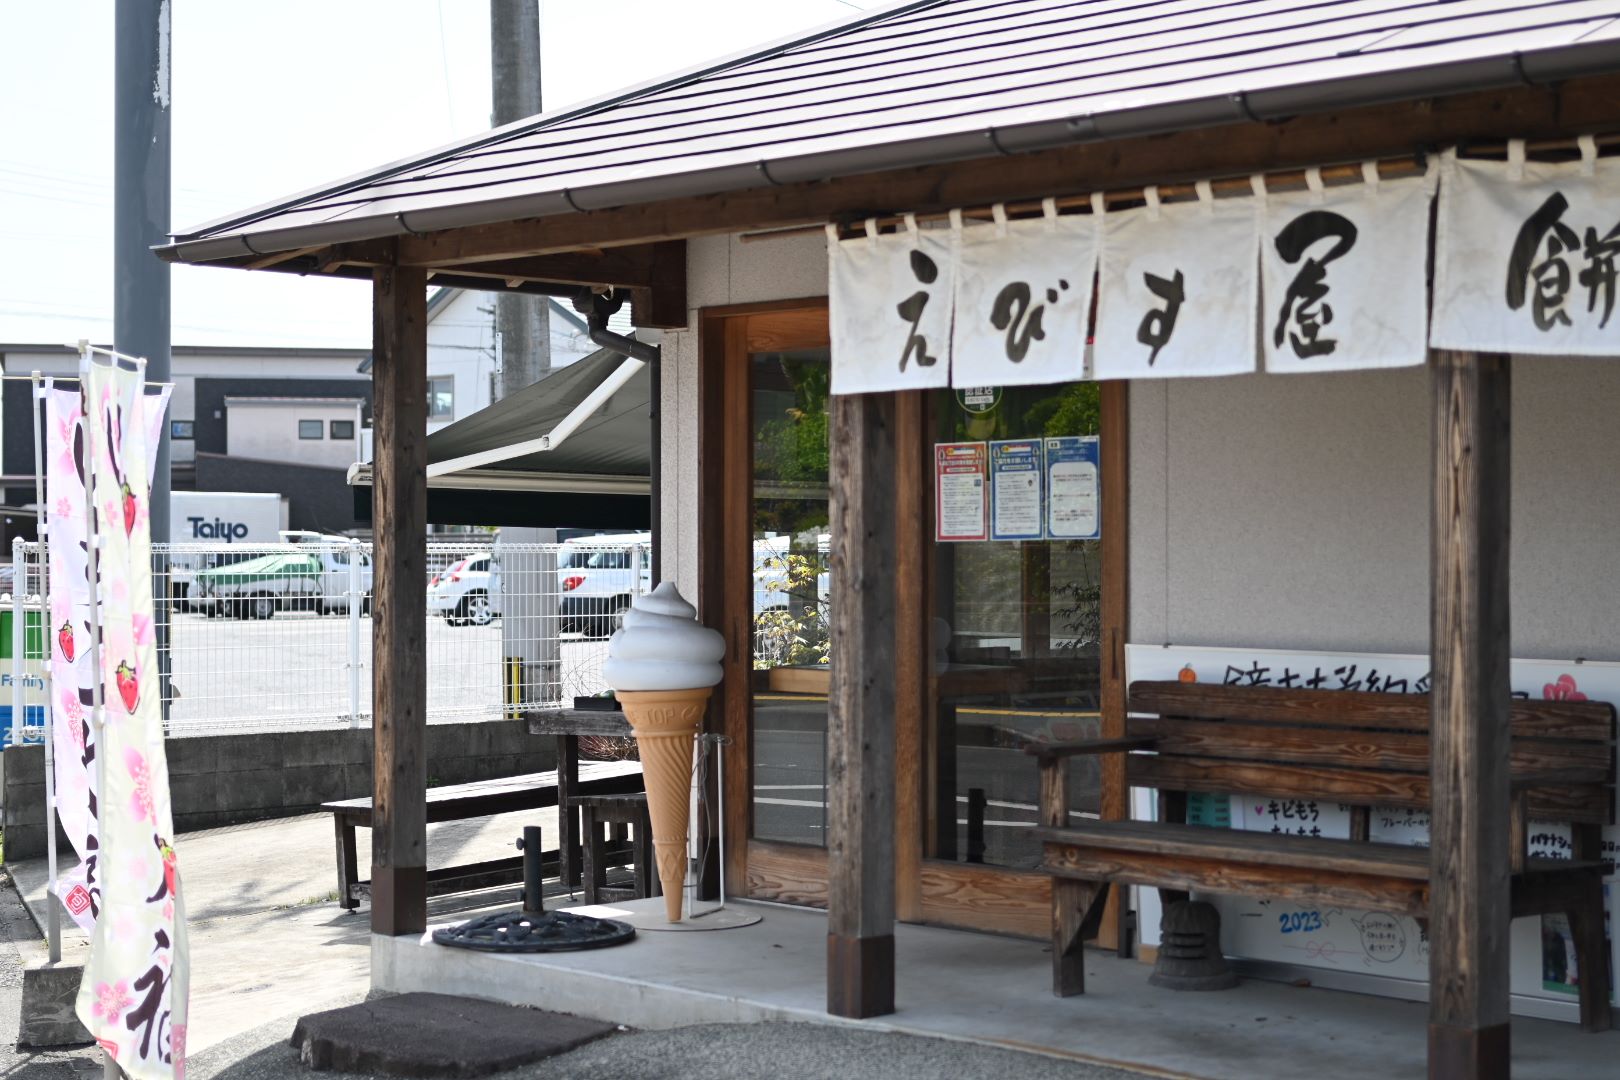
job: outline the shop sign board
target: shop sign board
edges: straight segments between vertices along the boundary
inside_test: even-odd
[[[1427,930],[1410,916],[1228,896],[1208,897],[1222,912],[1224,950],[1228,955],[1329,971],[1423,983],[1429,975]],[[1184,680],[1233,685],[1408,693],[1426,692],[1429,682],[1429,657],[1410,654],[1369,654],[1131,644],[1126,647],[1126,680]],[[1348,838],[1351,807],[1328,800],[1215,795],[1189,799],[1189,821],[1210,826],[1311,836]],[[1574,1004],[1578,986],[1568,925],[1561,916],[1515,919],[1510,936],[1512,992],[1518,997]],[[1620,663],[1512,660],[1509,682],[1514,694],[1539,699],[1620,701]],[[1428,842],[1429,815],[1404,808],[1373,808],[1369,832],[1370,840],[1423,846]],[[1604,885],[1613,970],[1620,970],[1620,911],[1615,907],[1620,888],[1612,863],[1620,854],[1620,825],[1603,829],[1603,854],[1612,867]],[[1554,858],[1570,858],[1569,825],[1531,822],[1530,855]],[[1137,895],[1144,944],[1156,944],[1160,912],[1156,891],[1142,888]],[[1149,791],[1133,790],[1133,814],[1140,819],[1152,819],[1156,804]]]
[[[988,539],[987,443],[980,441],[935,444],[935,466],[936,540],[940,542],[981,541]]]
[[[1525,161],[1523,142],[1510,143],[1506,162],[1463,160],[1448,152],[1442,166],[1443,193],[1436,237],[1435,314],[1430,341],[1438,348],[1557,355],[1612,355],[1620,351],[1620,314],[1617,307],[1617,268],[1620,264],[1620,160],[1596,158],[1595,142],[1583,138],[1581,161],[1552,163]]]
[[[990,455],[991,540],[1002,541],[1041,540],[1043,533],[1043,455],[1042,440],[1030,439],[993,441],[989,443]]]
[[[1046,537],[1053,540],[1097,540],[1101,537],[1099,442],[1098,436],[1062,436],[1045,439],[1045,452],[1047,479],[1047,506]]]

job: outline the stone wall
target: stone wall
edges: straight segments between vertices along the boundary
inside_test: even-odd
[[[370,729],[266,733],[169,739],[167,747],[176,830],[180,832],[315,811],[323,802],[371,795],[372,735]],[[437,786],[555,769],[555,739],[530,735],[522,722],[513,720],[429,725],[426,742],[429,784]],[[0,759],[3,770],[4,856],[11,862],[45,854],[43,747],[7,747]],[[68,852],[65,838],[61,838],[59,851]]]

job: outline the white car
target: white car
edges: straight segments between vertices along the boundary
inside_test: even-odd
[[[458,560],[433,577],[428,586],[427,606],[429,613],[441,615],[450,626],[470,625],[485,626],[501,615],[501,597],[499,567],[488,553],[480,553]]]
[[[559,554],[557,570],[560,598],[561,632],[579,632],[589,636],[607,637],[615,630],[634,597],[651,591],[651,533],[594,536],[570,541]]]

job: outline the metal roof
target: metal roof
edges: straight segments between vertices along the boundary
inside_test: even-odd
[[[1620,4],[1613,0],[927,0],[891,5],[818,31],[569,110],[533,117],[460,143],[176,235],[167,255],[192,262],[630,204],[1051,147],[1073,143],[1620,71]]]

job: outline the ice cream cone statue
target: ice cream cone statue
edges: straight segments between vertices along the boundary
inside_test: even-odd
[[[697,623],[695,608],[683,599],[673,583],[664,582],[648,595],[635,599],[622,627],[611,637],[602,670],[632,728],[640,752],[659,878],[665,899],[668,922],[680,922],[686,872],[690,796],[695,741],[712,687],[721,680],[724,642],[720,634]]]

